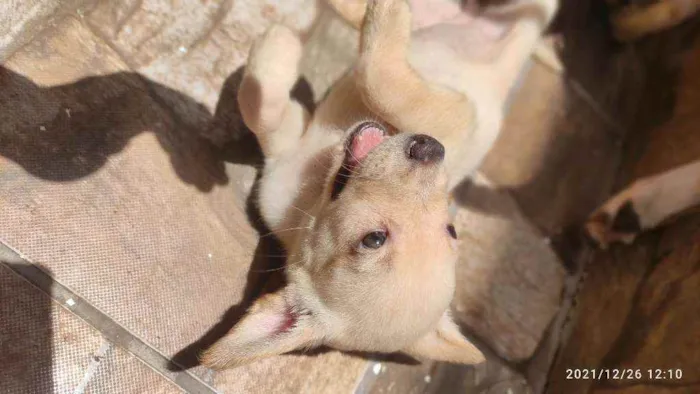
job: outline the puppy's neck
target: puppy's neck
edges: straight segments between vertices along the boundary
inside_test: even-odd
[[[261,200],[261,204],[269,204],[273,203],[277,206],[267,206],[277,211],[276,215],[279,219],[268,224],[289,252],[299,243],[299,238],[304,236],[313,226],[319,211],[327,203],[329,192],[328,187],[329,179],[333,177],[332,173],[335,154],[337,154],[335,147],[328,146],[323,148],[311,149],[301,149],[297,157],[277,163],[282,166],[293,166],[300,168],[298,177],[296,182],[281,177],[270,177],[264,181],[269,182],[288,183],[290,195],[288,199],[281,199],[279,195],[271,195],[267,198]]]

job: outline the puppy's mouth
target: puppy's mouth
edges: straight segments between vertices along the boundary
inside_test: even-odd
[[[375,122],[365,122],[356,127],[348,137],[345,143],[345,156],[342,164],[334,179],[331,195],[331,199],[336,199],[349,180],[355,170],[370,153],[386,139],[388,138],[386,130],[383,126]]]

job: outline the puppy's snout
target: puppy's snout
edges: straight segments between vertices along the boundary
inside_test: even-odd
[[[409,140],[407,150],[407,155],[409,159],[421,162],[422,163],[434,163],[442,161],[445,155],[445,150],[443,145],[439,141],[432,137],[425,135],[419,134],[411,137]]]

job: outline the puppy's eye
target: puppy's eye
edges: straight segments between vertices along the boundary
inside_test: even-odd
[[[362,240],[362,246],[369,249],[377,249],[381,247],[385,243],[387,236],[386,232],[382,231],[375,231],[367,234]]]
[[[447,230],[449,234],[453,239],[457,239],[457,234],[454,225],[450,224],[448,225],[447,226]]]

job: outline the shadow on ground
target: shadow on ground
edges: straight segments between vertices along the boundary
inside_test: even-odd
[[[43,267],[20,264],[14,264],[4,261],[0,254],[0,327],[0,392],[8,393],[54,393],[53,343],[52,302],[49,296],[34,288],[16,274],[36,276],[37,271],[41,273],[42,285],[50,290],[53,282],[49,275],[42,271]]]
[[[224,164],[230,163],[261,167],[262,157],[255,137],[243,124],[237,101],[237,92],[244,68],[239,69],[228,77],[223,87],[213,116],[205,107],[186,95],[152,81],[137,73],[126,72],[85,78],[74,83],[50,87],[39,86],[20,74],[0,66],[0,156],[18,164],[34,177],[56,182],[68,182],[78,180],[100,170],[111,157],[126,147],[131,139],[144,132],[152,132],[169,156],[174,171],[184,183],[194,186],[206,193],[217,185],[226,185],[229,181]],[[182,369],[197,365],[196,356],[200,350],[209,346],[226,333],[242,315],[249,303],[263,292],[273,290],[275,281],[268,281],[272,275],[282,284],[281,268],[285,259],[266,257],[283,255],[283,249],[273,237],[261,237],[256,249],[241,304],[231,307],[222,317],[220,323],[214,326],[197,341],[181,351],[173,358],[172,369]],[[270,233],[262,221],[255,205],[255,187],[246,202],[246,211],[250,223],[261,235]],[[313,94],[309,84],[301,78],[293,89],[292,95],[313,112]],[[37,314],[50,319],[49,313],[39,313],[39,308],[33,308]],[[52,355],[47,353],[45,362],[50,364]],[[36,361],[35,368],[42,368],[42,362]],[[31,392],[52,392],[47,388]]]

